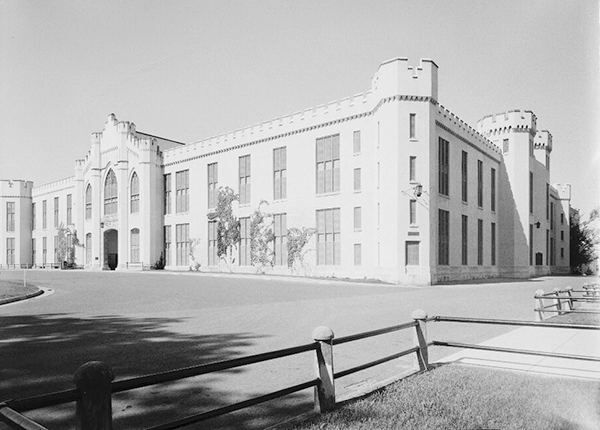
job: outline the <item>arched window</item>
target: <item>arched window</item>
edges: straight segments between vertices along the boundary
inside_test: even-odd
[[[139,213],[139,181],[137,173],[134,172],[131,179],[130,190],[131,197],[130,195],[130,207],[131,213]]]
[[[90,184],[88,184],[85,194],[85,219],[87,220],[91,219],[92,215],[92,188]]]
[[[87,233],[85,239],[86,259],[86,263],[91,265],[92,261],[92,240],[91,233]]]
[[[116,176],[113,170],[111,169],[108,174],[105,181],[104,190],[104,215],[117,214],[117,181]]]
[[[131,263],[138,263],[140,262],[139,251],[140,247],[139,246],[139,229],[135,228],[131,230],[131,238],[130,242],[131,246]]]

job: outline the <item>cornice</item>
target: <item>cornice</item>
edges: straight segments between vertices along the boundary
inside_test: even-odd
[[[501,161],[500,157],[496,158],[487,152],[477,145],[473,143],[458,133],[457,133],[447,126],[436,119],[436,125],[445,131],[467,144],[474,148],[491,159],[499,162]]]

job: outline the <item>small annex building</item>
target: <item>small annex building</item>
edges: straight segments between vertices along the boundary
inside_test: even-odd
[[[424,285],[459,280],[501,277],[528,277],[569,272],[569,221],[570,185],[550,183],[551,133],[539,129],[534,112],[517,110],[484,116],[472,127],[438,102],[438,65],[424,58],[418,67],[410,67],[405,57],[382,62],[366,92],[192,143],[177,142],[139,131],[134,124],[109,115],[101,132],[92,133],[90,149],[83,159],[75,160],[74,176],[39,186],[20,180],[0,180],[0,251],[2,267],[59,267],[62,235],[66,234],[76,263],[90,270],[139,270],[155,265],[162,255],[166,270],[189,270],[191,265],[207,271],[257,272],[363,279],[368,278],[403,284]],[[218,257],[219,233],[217,222],[206,217],[216,206],[220,187],[229,187],[240,196],[232,208],[239,222],[239,240],[227,263]],[[253,215],[259,207],[264,216],[260,228],[268,233],[269,263],[258,266],[253,258]],[[302,251],[303,261],[288,265],[288,231],[302,228],[315,230]],[[81,246],[72,244],[75,234]]]

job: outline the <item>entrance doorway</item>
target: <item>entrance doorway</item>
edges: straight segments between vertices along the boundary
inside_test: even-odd
[[[118,265],[118,231],[114,229],[111,229],[104,232],[104,269],[114,270]]]

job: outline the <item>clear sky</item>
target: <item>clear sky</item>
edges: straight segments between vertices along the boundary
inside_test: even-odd
[[[538,129],[547,129],[554,135],[551,182],[572,183],[572,205],[587,213],[598,204],[600,192],[599,23],[597,0],[400,1],[188,1],[162,1],[0,0],[0,178],[32,180],[38,185],[73,175],[74,159],[86,156],[92,132],[101,131],[108,114],[115,113],[119,120],[133,121],[140,131],[188,143],[370,89],[370,79],[382,61],[396,57],[408,57],[415,66],[421,58],[432,58],[439,66],[439,102],[472,125],[483,115],[514,109],[532,110],[538,116]]]

